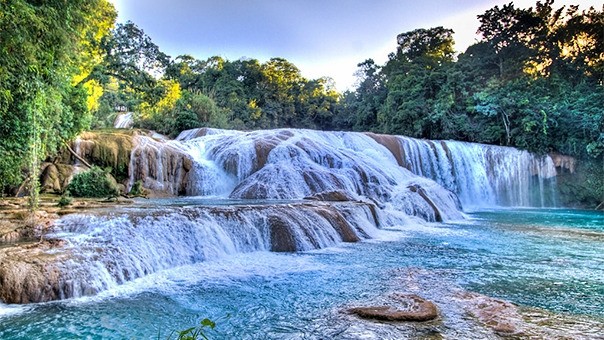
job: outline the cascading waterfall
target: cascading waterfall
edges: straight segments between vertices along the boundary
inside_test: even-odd
[[[196,204],[195,199],[185,206],[170,203],[148,204],[115,212],[102,211],[85,215],[67,215],[60,220],[50,241],[33,248],[0,248],[0,301],[19,303],[43,301],[89,295],[160,270],[209,260],[233,253],[260,251],[304,251],[331,246],[341,242],[353,242],[374,237],[378,227],[462,219],[460,199],[464,206],[488,205],[537,206],[555,204],[548,192],[556,173],[551,159],[510,148],[449,141],[427,141],[403,137],[349,132],[328,132],[292,129],[239,132],[204,128],[185,131],[175,141],[154,135],[133,135],[129,168],[129,186],[141,180],[144,187],[164,195],[220,197],[230,205],[210,206]]]
[[[220,195],[235,198],[296,199],[327,190],[344,190],[385,203],[416,181],[421,181],[416,175],[431,179],[457,195],[464,207],[491,206],[530,206],[539,207],[556,205],[554,192],[556,169],[550,156],[539,156],[514,148],[462,142],[421,140],[413,138],[348,132],[329,132],[289,129],[244,132],[203,128],[184,131],[177,139],[185,158],[190,158],[196,166],[191,175],[195,183],[185,190],[187,195]],[[423,181],[423,186],[434,186]],[[148,187],[155,187],[150,180]]]
[[[124,129],[131,128],[133,124],[133,113],[131,112],[125,112],[127,113],[122,113],[118,114],[114,122],[114,128],[120,129]]]
[[[398,137],[403,165],[414,173],[432,179],[458,195],[464,206],[531,206],[535,207],[556,206],[555,193],[555,183],[556,169],[550,156],[537,156],[525,151],[513,148],[455,141],[438,141],[422,140],[405,137]]]
[[[341,242],[352,242],[375,237],[380,220],[380,214],[372,204],[355,202],[324,203],[320,202],[300,203],[207,206],[195,204],[183,207],[169,206],[127,208],[110,214],[102,213],[84,215],[78,214],[65,216],[55,227],[54,233],[46,236],[51,239],[60,239],[63,244],[59,248],[41,253],[29,253],[25,255],[6,254],[0,251],[0,259],[4,265],[0,269],[0,296],[4,302],[17,303],[35,302],[91,295],[129,281],[164,269],[216,259],[230,254],[260,251],[274,251],[281,252],[304,251],[329,247]],[[26,261],[21,260],[22,255],[26,257]]]

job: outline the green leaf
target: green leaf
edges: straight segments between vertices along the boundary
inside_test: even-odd
[[[209,328],[214,329],[216,325],[215,322],[214,322],[207,318],[206,318],[201,321],[201,325],[204,327],[211,327]]]

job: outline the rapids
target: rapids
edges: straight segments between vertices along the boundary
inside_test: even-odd
[[[133,139],[123,144],[132,145],[128,169],[130,187],[139,180],[146,189],[165,195],[179,195],[204,198],[185,206],[173,205],[170,200],[155,205],[143,203],[129,209],[91,211],[64,216],[44,238],[49,240],[32,247],[11,247],[0,250],[0,300],[12,303],[29,303],[93,295],[156,272],[176,267],[214,260],[228,255],[261,251],[293,252],[314,250],[374,238],[376,230],[393,226],[416,224],[420,221],[447,222],[464,219],[463,207],[509,205],[513,206],[542,205],[553,201],[550,188],[556,173],[551,159],[532,155],[516,149],[447,141],[430,141],[367,133],[282,129],[245,132],[204,128],[184,131],[174,140],[151,134],[133,134],[120,137]],[[218,206],[203,201],[213,197],[223,200]],[[75,149],[103,153],[103,149],[80,148],[76,141]]]

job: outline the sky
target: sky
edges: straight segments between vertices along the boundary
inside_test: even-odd
[[[285,58],[298,67],[305,78],[314,79],[326,76],[334,79],[337,89],[341,91],[354,88],[356,65],[371,57],[379,66],[386,62],[388,54],[396,50],[396,35],[419,28],[442,26],[455,30],[456,50],[463,51],[480,37],[475,34],[479,24],[476,16],[497,5],[502,6],[512,0],[463,0],[455,1],[433,0],[172,0],[110,0],[118,11],[118,22],[132,21],[149,35],[162,51],[173,57],[187,53],[200,60],[213,56],[220,56],[229,60],[252,58],[263,62],[273,57]],[[579,4],[581,9],[603,6],[601,0],[555,0],[554,8],[572,4]],[[515,0],[516,7],[526,8],[536,5],[534,0]]]

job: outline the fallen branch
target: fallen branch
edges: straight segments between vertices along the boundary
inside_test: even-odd
[[[64,143],[68,150],[72,155],[86,166],[86,167],[91,168],[93,167],[84,159],[80,156],[66,143]]]

